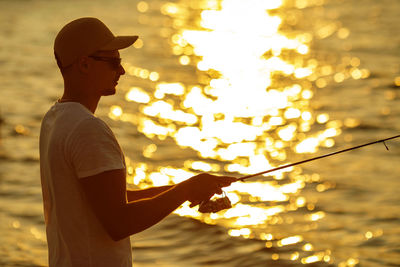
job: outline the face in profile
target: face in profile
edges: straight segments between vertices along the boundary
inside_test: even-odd
[[[125,71],[121,64],[120,54],[118,50],[111,51],[100,51],[93,54],[89,56],[90,60],[94,63],[90,64],[93,66],[92,71],[95,84],[95,88],[97,88],[99,96],[105,96],[112,95],[116,93],[116,87],[118,83],[120,76],[124,74]]]

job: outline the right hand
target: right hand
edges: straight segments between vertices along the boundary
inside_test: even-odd
[[[233,182],[237,181],[237,179],[233,177],[223,176],[218,176],[212,175],[205,173],[203,173],[192,177],[184,182],[186,186],[187,198],[191,202],[190,207],[194,207],[204,201],[208,200],[215,194],[222,194],[222,187],[228,186]]]

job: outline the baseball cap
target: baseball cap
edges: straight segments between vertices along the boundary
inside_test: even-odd
[[[133,44],[138,38],[138,36],[115,36],[105,24],[97,18],[89,17],[84,17],[71,21],[62,28],[57,35],[54,42],[54,51],[63,68],[72,64],[78,57],[92,54],[97,51],[106,51],[123,49]]]

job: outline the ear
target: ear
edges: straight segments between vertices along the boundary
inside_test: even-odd
[[[79,71],[86,74],[87,73],[89,72],[92,66],[91,65],[90,59],[87,56],[83,56],[78,58],[77,65]]]

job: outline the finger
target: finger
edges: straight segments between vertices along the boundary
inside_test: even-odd
[[[200,204],[201,203],[197,201],[195,202],[191,202],[189,206],[191,208],[192,208]]]
[[[207,195],[206,198],[203,199],[203,201],[207,201],[211,199],[215,193],[213,192],[209,192],[211,193]]]
[[[210,193],[200,198],[202,200],[195,199],[197,200],[191,200],[190,208],[191,206],[191,208],[196,206],[202,203],[202,202],[210,200],[211,198],[214,194],[215,193]]]
[[[218,182],[220,186],[220,187],[224,187],[228,186],[232,183],[237,181],[237,178],[226,176],[222,176]]]
[[[226,178],[228,183],[230,183],[230,184],[234,182],[238,181],[238,179],[234,177],[226,176],[223,177]]]
[[[195,207],[195,206],[199,205],[203,202],[205,201],[203,200],[195,200],[191,201],[191,202],[189,206],[191,208]]]

